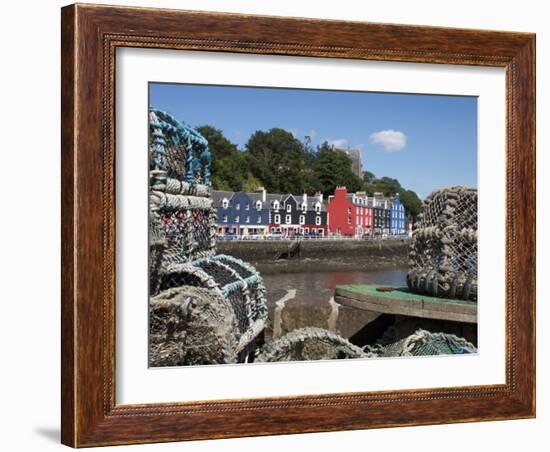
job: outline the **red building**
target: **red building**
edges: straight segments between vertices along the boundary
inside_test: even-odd
[[[360,237],[373,234],[373,206],[372,202],[364,192],[348,193],[346,187],[336,187],[334,195],[330,196],[327,209],[329,218],[328,225],[329,231],[331,235],[339,236]]]

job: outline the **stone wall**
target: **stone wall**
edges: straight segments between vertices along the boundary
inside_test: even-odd
[[[292,257],[283,257],[293,242],[289,241],[274,241],[262,240],[260,241],[222,241],[217,243],[217,251],[221,254],[229,254],[249,262],[258,263],[266,263],[284,260],[290,262],[298,260],[323,260],[329,262],[350,262],[358,260],[371,260],[375,262],[382,263],[389,260],[394,264],[406,265],[409,246],[409,242],[405,240],[388,240],[372,242],[368,241],[349,241],[339,240],[305,241],[300,242],[299,251],[293,253]]]

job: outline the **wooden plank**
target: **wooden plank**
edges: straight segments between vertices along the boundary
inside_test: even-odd
[[[370,287],[365,286],[366,291],[356,290],[348,286],[336,286],[335,301],[340,304],[362,310],[386,314],[404,315],[415,317],[471,323],[477,323],[477,304],[472,302],[458,302],[454,300],[436,299],[432,297],[423,298],[415,294],[409,294],[397,289],[392,297],[393,292],[380,292],[379,295],[373,290],[374,286]]]

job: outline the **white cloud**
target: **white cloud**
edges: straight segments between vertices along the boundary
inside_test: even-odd
[[[312,129],[306,134],[306,135],[310,137],[313,140],[317,135],[317,134],[316,130]]]
[[[341,138],[340,139],[328,140],[327,141],[328,144],[336,148],[344,149],[349,147],[349,143],[347,139]]]
[[[379,145],[383,147],[385,151],[390,152],[396,152],[402,150],[406,146],[407,142],[407,137],[402,131],[388,130],[384,130],[373,133],[369,136],[372,143]]]

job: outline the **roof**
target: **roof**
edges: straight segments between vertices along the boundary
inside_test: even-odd
[[[322,201],[321,200],[319,196],[313,195],[307,195],[307,210],[315,210],[316,203],[320,203],[322,212],[326,211],[326,207]],[[297,200],[298,206],[299,204],[300,208],[303,202],[303,195],[291,195]]]
[[[396,199],[392,197],[380,196],[361,196],[363,195],[358,196],[354,193],[347,193],[346,197],[351,201],[353,205],[364,207],[366,204],[361,204],[353,200],[359,198],[367,199],[366,207],[372,207],[383,208],[386,201],[388,204],[388,208],[393,207],[394,199]]]
[[[277,201],[281,202],[284,195],[280,194],[274,194],[266,193],[266,202],[270,204],[268,205],[271,205],[273,201],[277,200]]]
[[[229,191],[223,191],[213,190],[212,192],[213,206],[216,207],[222,207],[222,202],[224,198],[228,200],[229,200],[233,197],[234,193],[235,192]]]
[[[278,200],[280,204],[286,199],[291,196],[297,201],[298,205],[302,204],[303,195],[286,194],[266,193],[266,202],[265,200],[266,207],[272,207],[272,203]],[[213,207],[222,207],[222,202],[224,198],[230,201],[232,199],[236,192],[228,191],[212,190]],[[307,196],[307,210],[314,210],[318,201],[321,205],[321,211],[326,212],[326,207],[318,196],[312,195],[314,196]],[[258,201],[263,201],[263,196],[262,192],[244,192],[249,198],[255,202]]]
[[[261,201],[263,200],[262,193],[260,192],[246,192],[246,196],[247,195],[254,201]]]

